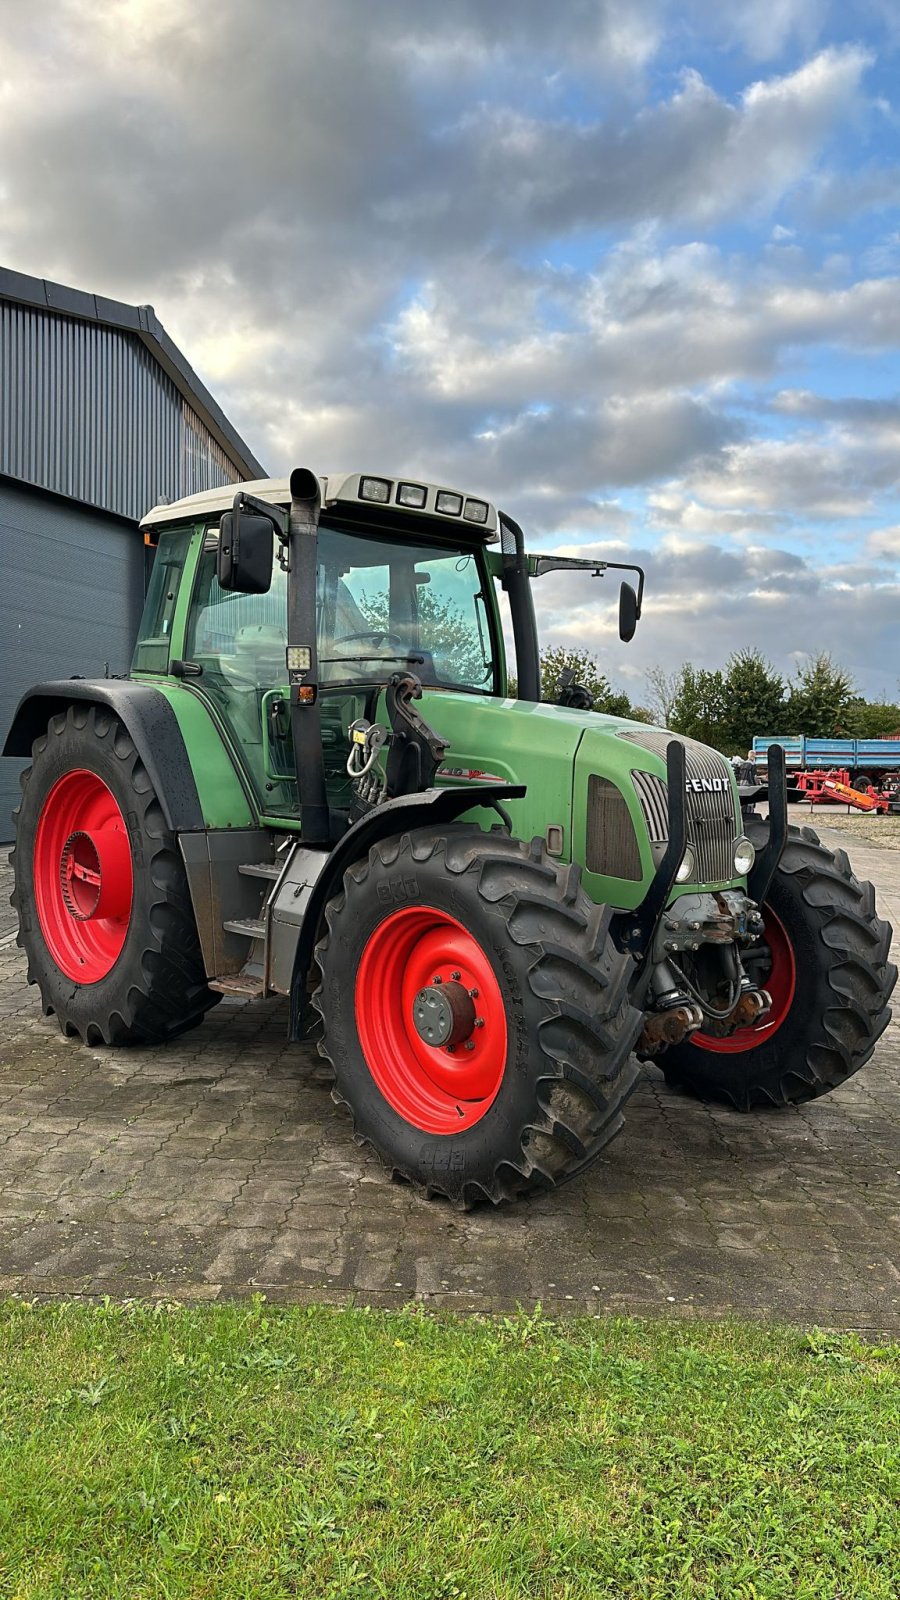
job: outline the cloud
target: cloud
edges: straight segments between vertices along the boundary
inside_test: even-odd
[[[656,509],[666,511],[670,520],[680,525],[696,504],[712,513],[792,516],[804,522],[856,519],[873,513],[877,492],[893,491],[900,482],[900,427],[894,422],[882,428],[837,428],[823,435],[810,434],[786,439],[756,439],[726,445],[718,456],[701,463],[677,485],[668,485],[666,502],[655,501]]]
[[[726,6],[714,11],[702,0],[695,0],[688,13],[695,17],[701,28],[710,30],[715,38],[733,47],[738,47],[752,60],[760,62],[774,60],[782,56],[790,45],[797,43],[804,49],[810,48],[822,32],[828,7],[824,0],[733,0]]]
[[[847,223],[870,212],[896,208],[900,197],[900,166],[869,163],[865,168],[851,172],[824,172],[812,178],[800,209],[808,226],[829,227]]]
[[[646,669],[660,661],[669,670],[687,659],[700,666],[719,667],[733,651],[756,646],[786,676],[792,676],[797,659],[831,645],[838,660],[851,664],[862,691],[874,697],[893,690],[900,633],[900,578],[896,558],[878,561],[876,553],[861,563],[821,567],[789,550],[752,547],[741,549],[679,539],[665,539],[657,548],[632,548],[632,554],[647,570],[644,613],[633,643],[625,647],[617,640],[615,619],[617,588],[610,577],[587,584],[562,574],[548,575],[536,584],[536,602],[541,639],[597,651],[608,674],[640,704]],[[628,546],[617,541],[567,547],[568,553],[625,560]]]
[[[896,201],[896,174],[883,150],[859,150],[873,128],[891,123],[868,99],[873,39],[840,41],[818,0],[737,0],[717,11],[653,0],[453,0],[428,8],[416,0],[271,0],[262,12],[236,0],[46,0],[39,8],[6,7],[0,81],[0,261],[138,303],[150,301],[256,451],[277,472],[295,464],[405,471],[482,491],[520,516],[531,538],[646,544],[655,597],[631,661],[720,651],[754,627],[781,647],[799,597],[860,640],[850,611],[853,588],[872,589],[880,619],[898,479],[897,405],[865,397],[864,359],[891,360],[900,343],[900,264],[892,231],[858,249],[842,232],[839,261],[815,230]],[[815,366],[835,351],[854,355],[854,394],[818,393]],[[559,623],[589,636],[605,613],[594,589],[559,603]],[[832,524],[846,544],[844,569],[816,567],[811,545]]]
[[[700,388],[772,377],[792,351],[826,344],[872,354],[900,347],[900,276],[835,284],[803,262],[777,260],[763,267],[746,257],[725,258],[714,246],[696,241],[659,250],[653,239],[638,236],[611,249],[597,268],[577,278],[542,265],[530,270],[496,257],[470,264],[415,289],[386,331],[397,367],[435,397],[495,408],[516,407],[523,394],[537,395],[548,404],[571,400]],[[799,414],[802,402],[784,393],[779,409]]]

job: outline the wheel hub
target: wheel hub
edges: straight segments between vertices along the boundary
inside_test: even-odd
[[[108,826],[93,832],[77,829],[70,833],[62,848],[60,859],[60,884],[63,902],[70,916],[80,921],[121,917],[127,913],[131,897],[128,839],[124,833],[113,826]]]
[[[420,1039],[434,1047],[454,1048],[471,1037],[475,1026],[476,1012],[473,1000],[462,984],[452,981],[445,983],[435,983],[419,990],[413,1004],[413,1022]]]

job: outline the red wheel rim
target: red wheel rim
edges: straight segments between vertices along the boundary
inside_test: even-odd
[[[769,948],[771,956],[771,970],[762,983],[772,997],[771,1009],[759,1026],[746,1026],[725,1037],[717,1037],[697,1032],[691,1035],[690,1042],[704,1049],[719,1053],[738,1053],[757,1047],[775,1034],[784,1022],[792,1006],[796,987],[796,960],[794,950],[785,927],[767,903],[762,909],[764,925],[764,939]]]
[[[41,931],[54,962],[67,977],[80,984],[93,984],[108,974],[121,953],[128,930],[133,894],[133,873],[126,822],[112,792],[96,774],[86,770],[73,770],[60,778],[47,795],[38,823],[33,854],[33,877],[36,908]]]
[[[372,933],[363,952],[355,984],[355,1013],[358,1034],[369,1071],[385,1099],[404,1120],[424,1132],[442,1135],[458,1134],[483,1118],[500,1090],[507,1057],[507,1022],[502,993],[491,962],[480,944],[456,919],[437,909],[419,906],[402,909],[389,915]],[[455,1018],[450,1048],[430,1043],[422,1034],[424,1010],[433,1005],[442,1017],[450,1007]]]

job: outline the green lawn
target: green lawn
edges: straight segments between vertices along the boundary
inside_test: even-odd
[[[556,1324],[535,1316],[496,1321],[254,1304],[208,1307],[34,1306],[9,1301],[0,1308],[0,1595],[17,1597],[346,1596],[422,1597],[599,1596],[724,1600],[895,1600],[900,1590],[900,1348],[866,1346],[855,1339],[749,1326],[601,1320]]]

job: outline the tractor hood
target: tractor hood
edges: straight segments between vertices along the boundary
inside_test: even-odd
[[[642,722],[572,708],[425,689],[421,704],[423,715],[450,743],[437,782],[478,785],[489,781],[526,785],[526,796],[508,804],[515,832],[522,838],[544,837],[552,855],[580,863],[591,898],[624,908],[636,907],[648,887],[667,835],[666,748],[673,734]],[[697,856],[703,862],[702,887],[725,887],[737,882],[732,865],[734,839],[741,833],[739,801],[731,767],[718,752],[685,739],[688,768],[688,808],[701,844]]]

